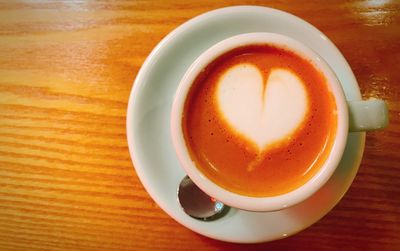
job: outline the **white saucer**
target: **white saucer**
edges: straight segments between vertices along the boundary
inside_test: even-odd
[[[199,16],[180,26],[161,41],[148,57],[136,78],[129,102],[127,114],[127,135],[130,153],[137,173],[147,191],[163,210],[180,223],[198,233],[219,240],[242,243],[252,243],[269,241],[290,236],[306,228],[316,222],[333,208],[347,191],[357,172],[364,148],[365,133],[350,133],[343,159],[334,174],[325,186],[308,200],[294,207],[275,212],[256,213],[232,209],[224,218],[211,222],[204,222],[193,219],[183,212],[177,200],[177,186],[185,175],[179,164],[171,143],[169,123],[169,118],[173,96],[180,80],[187,68],[203,51],[217,42],[237,34],[252,32],[271,32],[280,33],[295,38],[312,48],[326,60],[334,70],[343,86],[347,100],[360,100],[361,96],[356,80],[346,61],[330,40],[314,27],[302,20],[290,14],[270,8],[247,6],[239,6],[219,9]]]

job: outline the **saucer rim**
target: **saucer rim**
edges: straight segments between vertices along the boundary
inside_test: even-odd
[[[266,14],[271,14],[267,12],[273,12],[277,14],[285,15],[296,20],[296,22],[300,22],[317,32],[322,36],[326,36],[312,25],[300,18],[289,13],[272,8],[257,6],[233,6],[218,9],[207,12],[193,18],[180,25],[159,42],[146,59],[136,77],[130,95],[127,110],[126,125],[128,145],[129,150],[133,165],[140,180],[146,190],[154,201],[171,217],[184,226],[200,234],[214,239],[236,243],[257,243],[280,239],[293,235],[307,228],[318,221],[333,209],[346,193],[354,179],[358,171],[365,145],[365,133],[360,133],[359,141],[360,145],[358,152],[360,156],[356,161],[353,167],[353,174],[346,189],[338,197],[331,207],[327,208],[324,213],[309,225],[303,225],[286,236],[279,238],[266,238],[255,241],[235,241],[235,238],[222,238],[212,234],[203,231],[193,226],[189,226],[184,220],[179,217],[175,217],[174,210],[161,202],[149,181],[145,177],[145,171],[138,167],[144,165],[140,159],[135,154],[137,147],[135,141],[133,126],[134,111],[135,101],[140,92],[140,83],[143,83],[147,70],[153,61],[164,47],[173,41],[174,37],[178,35],[186,29],[193,25],[221,12],[235,13],[244,9],[247,11],[262,11]],[[361,96],[359,88],[353,72],[342,54],[330,40],[326,38],[326,42],[331,46],[342,59],[340,67],[348,73],[350,73],[348,77],[353,78],[355,86],[353,100],[361,100]],[[334,70],[335,74],[338,73]]]

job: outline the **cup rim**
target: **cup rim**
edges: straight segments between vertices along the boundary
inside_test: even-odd
[[[184,75],[179,84],[174,97],[170,118],[172,142],[180,163],[186,173],[193,181],[198,186],[206,193],[227,205],[237,208],[250,211],[274,211],[283,209],[299,203],[305,200],[319,190],[329,179],[334,172],[340,161],[345,148],[348,132],[348,110],[346,101],[342,87],[334,72],[321,56],[305,45],[294,39],[284,35],[274,33],[262,32],[246,33],[227,38],[215,44],[205,51],[193,62]],[[335,99],[338,117],[337,124],[337,129],[333,145],[330,153],[327,159],[318,172],[303,185],[287,193],[279,195],[267,197],[254,197],[238,194],[225,189],[216,184],[209,179],[197,168],[195,163],[190,157],[183,134],[182,127],[182,119],[184,104],[188,93],[192,84],[202,69],[219,56],[228,51],[240,46],[255,44],[261,44],[259,43],[270,44],[282,48],[286,48],[293,51],[310,60],[325,76]]]

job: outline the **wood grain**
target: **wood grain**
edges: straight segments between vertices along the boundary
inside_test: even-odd
[[[329,1],[323,4],[319,1],[130,1],[0,1],[0,250],[315,250],[400,250],[400,18],[400,2],[395,0],[367,0]],[[365,154],[358,175],[346,196],[326,217],[305,231],[283,240],[258,245],[242,245],[219,242],[196,234],[180,225],[166,215],[145,192],[132,167],[127,147],[125,131],[125,117],[127,102],[132,83],[141,65],[153,47],[172,30],[185,21],[208,10],[238,4],[252,4],[269,6],[293,13],[318,27],[339,47],[354,70],[364,97],[372,96],[385,99],[389,103],[391,123],[385,131],[368,134]]]

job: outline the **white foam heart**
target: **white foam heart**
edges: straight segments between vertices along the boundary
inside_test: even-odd
[[[249,64],[239,64],[228,70],[221,78],[216,93],[220,111],[230,125],[240,133],[253,142],[262,150],[269,145],[280,140],[288,138],[302,122],[307,113],[308,105],[307,93],[301,79],[291,71],[281,68],[272,69],[265,84],[260,71],[256,66]]]

